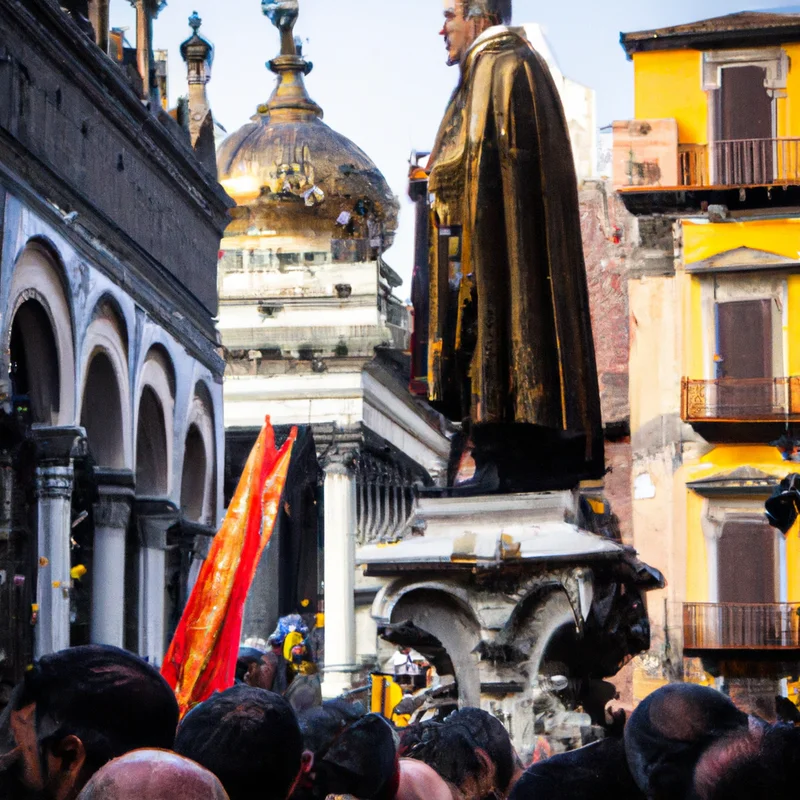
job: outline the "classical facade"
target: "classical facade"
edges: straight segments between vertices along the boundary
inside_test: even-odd
[[[230,203],[215,180],[214,164],[193,149],[199,139],[160,107],[149,39],[153,8],[142,0],[137,31],[139,70],[134,74],[109,53],[107,3],[92,3],[93,29],[79,3],[60,8],[46,0],[5,4],[0,22],[0,336],[0,671],[5,680],[15,680],[32,657],[74,644],[97,642],[124,646],[158,663],[185,597],[191,564],[215,530],[222,504],[222,361],[216,350],[216,254]]]
[[[671,676],[716,684],[768,719],[773,713],[776,693],[798,699],[792,683],[800,668],[800,638],[797,612],[800,595],[797,528],[785,536],[766,523],[763,504],[783,477],[794,469],[774,442],[796,437],[798,416],[800,275],[797,242],[800,231],[800,115],[797,110],[800,45],[800,15],[789,13],[742,13],[660,30],[623,34],[622,44],[635,69],[635,119],[614,122],[614,181],[618,198],[631,214],[619,233],[634,233],[627,287],[631,336],[629,360],[633,538],[644,557],[667,572],[671,583],[653,604],[655,647],[638,672],[635,691],[639,697]]]

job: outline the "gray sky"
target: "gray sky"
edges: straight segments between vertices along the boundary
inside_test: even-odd
[[[311,97],[324,108],[326,122],[358,144],[376,162],[403,204],[397,241],[385,258],[406,280],[398,292],[404,297],[408,294],[412,255],[413,215],[404,193],[410,149],[429,150],[457,76],[455,68],[446,68],[443,41],[438,35],[442,18],[442,0],[300,0],[300,17],[294,32],[304,40],[305,54],[315,65],[306,82]],[[598,125],[630,117],[633,112],[632,68],[619,45],[619,31],[632,31],[683,23],[738,11],[774,8],[777,0],[583,0],[514,0],[514,22],[541,22],[563,73],[597,90]],[[170,50],[170,102],[186,92],[185,69],[177,47],[190,33],[186,20],[195,8],[203,19],[202,33],[216,46],[215,63],[209,92],[216,119],[230,132],[247,122],[259,103],[269,98],[275,79],[264,65],[279,49],[277,32],[262,14],[260,0],[170,0],[155,23],[154,46]],[[111,0],[112,25],[130,26],[129,39],[135,40],[135,20],[128,0]]]

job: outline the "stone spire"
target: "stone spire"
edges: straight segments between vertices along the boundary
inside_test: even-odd
[[[266,106],[267,112],[271,116],[277,115],[289,118],[297,118],[322,117],[322,110],[309,96],[305,87],[303,77],[311,72],[313,65],[302,56],[302,48],[298,40],[294,38],[293,31],[299,12],[299,0],[262,0],[262,11],[281,33],[281,53],[266,64],[271,71],[277,74],[278,80],[276,87]]]
[[[155,76],[155,69],[153,47],[153,22],[166,4],[166,0],[129,0],[136,9],[136,35],[137,67],[143,83],[143,100],[151,102],[152,108],[157,109],[161,102],[159,86]]]
[[[189,131],[193,148],[197,144],[204,122],[210,115],[210,107],[207,95],[206,87],[211,78],[211,69],[213,61],[214,51],[213,45],[198,32],[203,22],[195,10],[189,19],[189,25],[194,33],[180,45],[180,53],[187,66],[188,92]]]

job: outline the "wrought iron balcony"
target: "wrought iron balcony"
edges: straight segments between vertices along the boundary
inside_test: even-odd
[[[683,421],[690,422],[763,422],[800,421],[800,376],[790,377],[739,379],[726,378],[711,380],[682,379],[682,391],[681,414]]]
[[[800,650],[800,603],[775,603],[753,604],[723,603],[683,603],[683,641],[684,651],[738,650]]]

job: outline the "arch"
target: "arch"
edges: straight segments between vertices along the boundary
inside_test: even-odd
[[[167,496],[169,489],[169,468],[165,414],[160,399],[151,386],[145,386],[140,397],[136,445],[136,491],[138,496],[155,497]]]
[[[183,515],[188,519],[194,521],[202,521],[205,515],[206,481],[208,473],[208,460],[203,437],[195,423],[189,427],[185,443],[180,504]]]
[[[182,469],[180,506],[183,514],[188,519],[205,524],[214,524],[216,515],[216,448],[213,403],[210,392],[204,382],[197,381],[186,420],[186,434],[184,438],[184,456]]]
[[[84,338],[83,349],[84,377],[81,403],[80,424],[86,428],[90,447],[98,465],[120,469],[132,467],[132,439],[131,407],[128,360],[127,328],[118,304],[110,295],[103,295],[94,306]],[[110,392],[106,397],[104,391]]]
[[[124,420],[123,403],[117,371],[107,351],[98,348],[91,356],[84,387],[80,425],[85,428],[91,453],[99,466],[121,469],[126,466]]]
[[[15,263],[8,298],[8,325],[2,333],[3,352],[10,353],[13,348],[18,364],[20,359],[37,365],[36,370],[28,370],[27,381],[34,394],[31,401],[34,406],[32,421],[50,425],[74,424],[75,412],[75,365],[73,319],[67,281],[58,251],[49,241],[36,237],[26,243]]]
[[[471,611],[451,594],[434,589],[420,588],[405,593],[394,605],[391,615],[392,624],[410,623],[435,637],[441,644],[447,656],[434,665],[440,674],[453,674],[458,685],[459,701],[462,706],[480,706],[480,680],[477,660],[474,652],[480,642],[480,628]]]
[[[9,371],[15,408],[32,422],[47,425],[57,425],[60,405],[61,379],[55,334],[48,314],[39,300],[32,298],[23,302],[17,309],[12,322],[9,349],[10,358]]]
[[[154,345],[148,351],[139,374],[140,391],[137,411],[136,458],[137,494],[141,496],[165,497],[170,494],[172,486],[172,464],[175,394],[175,376],[173,364],[165,348],[160,345]]]
[[[116,336],[119,340],[123,351],[127,357],[129,343],[128,328],[125,315],[120,304],[115,296],[109,292],[104,292],[97,300],[90,315],[87,333],[94,327],[97,322],[101,323],[102,327],[109,326],[113,328]]]

